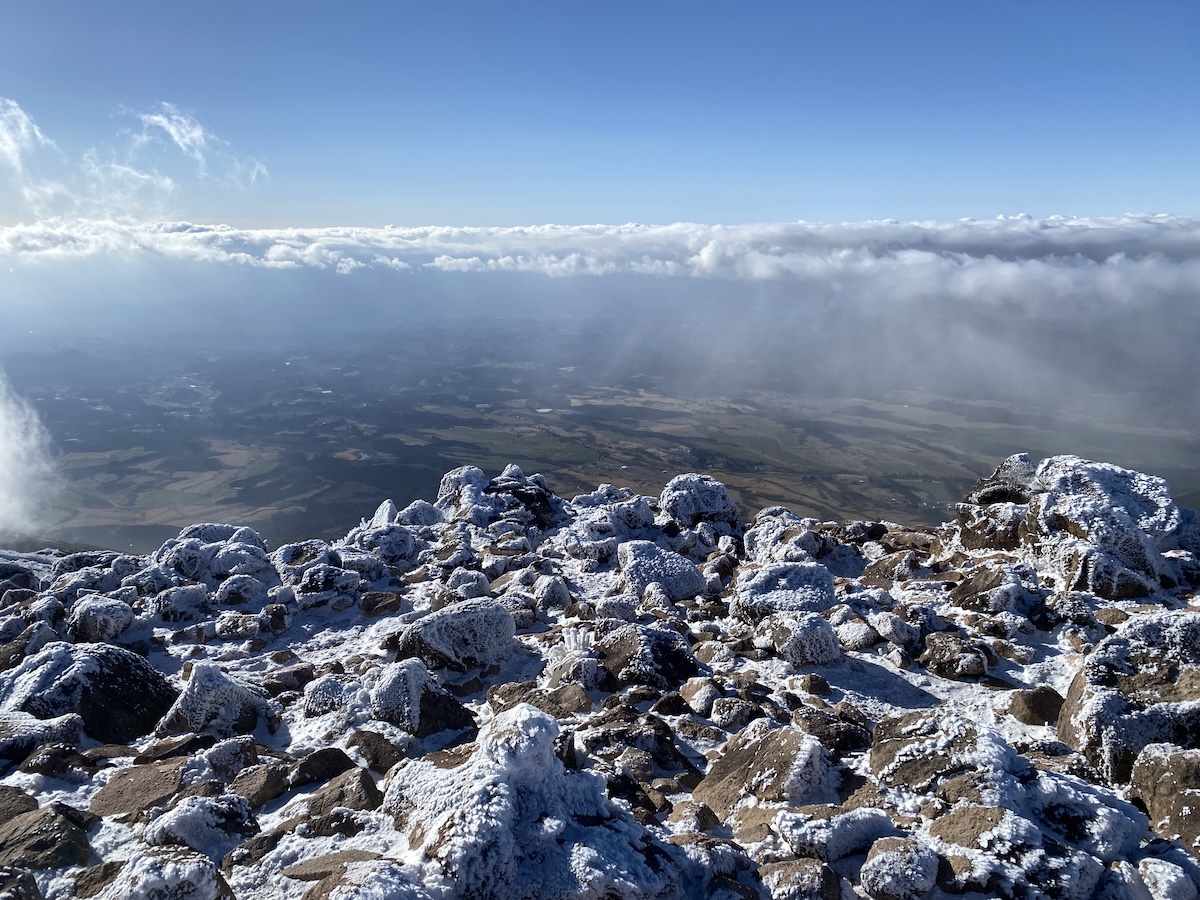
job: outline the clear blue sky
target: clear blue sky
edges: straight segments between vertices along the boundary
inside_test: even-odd
[[[203,3],[41,1],[5,4],[0,31],[0,95],[18,103],[71,162],[115,145],[140,112],[169,101],[228,143],[228,156],[262,161],[270,176],[243,191],[215,181],[188,183],[172,197],[172,213],[191,220],[242,225],[425,224],[814,221],[988,217],[1001,213],[1098,215],[1128,212],[1200,213],[1200,3],[1194,2],[773,2],[398,2],[327,4],[209,0]],[[0,222],[19,218],[0,208]]]

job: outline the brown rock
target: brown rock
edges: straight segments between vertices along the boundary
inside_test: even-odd
[[[290,783],[297,787],[316,782],[326,781],[345,772],[357,768],[354,762],[341,748],[329,747],[314,751],[294,765],[289,776]]]
[[[1049,725],[1057,722],[1064,700],[1063,696],[1047,685],[1040,685],[1032,689],[1016,691],[1011,696],[1008,713],[1021,722],[1030,725]]]
[[[37,809],[39,805],[37,801],[33,796],[18,788],[7,785],[0,785],[0,822],[7,821],[18,815]]]
[[[382,802],[382,795],[365,768],[354,767],[335,778],[307,798],[306,802],[309,818],[315,818],[329,814],[337,807],[341,807],[352,810],[371,810],[378,809]]]
[[[813,859],[795,859],[762,865],[758,871],[759,877],[773,898],[785,898],[789,900],[841,900],[840,881],[834,872],[823,862]]]
[[[403,758],[403,753],[385,737],[377,732],[363,729],[354,733],[347,742],[349,746],[358,749],[365,759],[370,769],[383,774],[387,772]]]
[[[43,808],[23,813],[0,823],[0,866],[13,866],[31,869],[54,869],[87,864],[91,857],[91,849],[85,830],[52,805]]]
[[[245,797],[253,809],[257,808],[285,793],[289,787],[285,768],[278,764],[266,763],[245,769],[234,778],[229,787],[231,791]]]
[[[125,860],[114,860],[100,863],[84,870],[77,875],[74,882],[76,898],[90,898],[99,893],[117,877],[126,864]]]
[[[983,840],[983,836],[997,827],[1005,816],[1007,810],[997,807],[975,806],[966,806],[952,809],[935,820],[930,826],[929,830],[932,835],[950,844],[973,849],[986,849],[988,843]]]
[[[32,873],[22,868],[7,866],[0,866],[0,897],[4,900],[43,900],[43,896]],[[77,896],[85,897],[90,895],[78,894]]]
[[[182,782],[182,772],[188,760],[180,759],[171,759],[159,762],[137,765],[117,771],[103,787],[93,796],[89,806],[90,811],[96,815],[104,817],[134,813],[156,806],[164,806],[180,789]]]
[[[1138,756],[1132,770],[1129,791],[1130,797],[1141,801],[1148,813],[1152,827],[1164,837],[1181,841],[1193,854],[1200,855],[1197,844],[1200,839],[1200,749],[1187,750],[1161,745],[1145,748]]]
[[[724,820],[745,797],[754,796],[763,803],[811,803],[816,798],[793,796],[796,768],[808,770],[809,777],[803,780],[812,787],[836,789],[836,778],[823,748],[807,732],[791,727],[766,730],[754,723],[731,738],[722,756],[710,766],[707,774],[693,792],[693,799],[707,804]]]
[[[371,861],[380,858],[378,854],[360,850],[350,849],[336,852],[297,863],[282,870],[281,874],[289,878],[304,881],[319,881],[332,875],[340,874],[348,863]]]

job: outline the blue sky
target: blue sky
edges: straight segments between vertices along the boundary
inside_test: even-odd
[[[176,184],[163,216],[244,226],[718,222],[946,219],[1007,213],[1101,215],[1128,212],[1200,213],[1200,52],[1200,3],[890,3],[353,3],[44,3],[8,4],[0,34],[0,95],[17,103],[55,146],[42,167],[75,167],[88,151],[120,158],[142,115],[168,102],[220,140],[221,160],[210,159],[204,175],[172,145],[141,148],[141,168],[171,176]],[[9,181],[0,201],[0,222],[29,221]],[[221,177],[221,163],[260,163],[268,175],[254,180]]]

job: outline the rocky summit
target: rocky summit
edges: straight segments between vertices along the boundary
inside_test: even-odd
[[[252,528],[194,524],[146,558],[114,552],[0,554],[0,897],[168,900],[368,898],[592,898],[820,898],[1024,897],[1189,900],[1200,895],[1200,524],[1157,477],[1078,458],[1013,456],[977,484],[941,528],[910,528],[888,522],[820,522],[774,506],[749,517],[710,476],[680,474],[655,498],[609,485],[567,501],[512,465],[492,479],[473,466],[447,473],[436,498],[399,509],[389,500],[336,543],[311,540],[270,549]]]

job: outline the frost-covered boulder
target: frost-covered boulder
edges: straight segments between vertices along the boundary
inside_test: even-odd
[[[195,732],[208,732],[220,738],[226,738],[236,734],[248,734],[254,730],[260,717],[272,722],[279,718],[280,712],[278,705],[268,699],[263,692],[226,674],[215,663],[201,662],[191,666],[183,691],[164,715],[156,730],[159,735]]]
[[[1090,591],[1108,599],[1141,598],[1159,589],[1164,578],[1172,573],[1160,551],[1179,547],[1181,540],[1191,542],[1191,520],[1172,500],[1165,480],[1105,463],[1097,463],[1070,456],[1056,456],[1042,461],[1037,468],[1025,526],[1027,542],[1038,558],[1043,572],[1057,577],[1060,589]]]
[[[236,794],[228,793],[213,797],[187,796],[171,809],[154,819],[144,832],[143,840],[150,845],[179,845],[203,852],[229,845],[259,832],[259,828],[246,799]]]
[[[596,642],[595,648],[602,665],[613,677],[618,686],[641,684],[670,690],[698,673],[699,666],[688,642],[677,631],[634,624],[615,623],[601,629],[602,635]]]
[[[474,599],[451,604],[412,623],[395,637],[395,647],[398,658],[420,657],[431,668],[447,667],[461,671],[474,667],[494,664],[510,656],[514,648],[515,626],[512,614],[499,602],[489,599]]]
[[[685,527],[691,528],[702,522],[718,522],[733,526],[737,523],[738,509],[724,485],[709,476],[693,473],[676,476],[665,486],[660,496],[659,505],[666,514]]]
[[[128,900],[135,897],[141,900],[234,900],[234,894],[214,862],[202,853],[179,847],[146,847],[126,862],[114,879],[96,895],[96,900]]]
[[[618,550],[618,562],[629,593],[640,596],[651,582],[659,584],[671,600],[676,602],[694,597],[706,589],[706,580],[698,568],[686,558],[668,550],[664,550],[650,541],[630,540],[620,544]]]
[[[474,726],[474,719],[468,710],[451,695],[433,681],[423,663],[418,659],[409,659],[384,666],[370,690],[370,703],[372,715],[378,720],[390,723],[419,738],[448,730],[458,730]]]
[[[782,506],[765,508],[756,515],[751,527],[747,529],[743,539],[747,557],[762,566],[774,563],[801,562],[824,558],[840,545],[832,535],[815,530],[817,520],[810,518],[801,518]]]
[[[149,734],[157,722],[175,701],[178,693],[161,673],[142,657],[120,647],[103,644],[72,645],[54,641],[10,671],[0,674],[0,711],[29,713],[41,719],[50,719],[73,713],[80,715],[87,734],[102,742],[124,743]]]
[[[502,712],[482,729],[473,751],[460,765],[442,769],[429,760],[405,760],[392,771],[382,807],[394,816],[397,828],[406,833],[410,847],[428,859],[424,870],[427,888],[446,888],[453,896],[581,898],[607,896],[663,900],[686,896],[689,879],[699,877],[681,850],[657,843],[631,815],[608,798],[602,779],[591,773],[566,771],[554,751],[559,728],[552,717],[526,704]]]
[[[766,617],[757,626],[754,641],[756,647],[772,650],[794,668],[825,665],[839,659],[842,654],[838,636],[833,627],[826,619],[815,613],[778,613]]]
[[[836,603],[833,576],[823,565],[813,562],[772,563],[756,569],[746,568],[740,571],[734,586],[734,595],[729,607],[731,614],[752,625],[774,613],[824,612]]]
[[[1128,782],[1136,755],[1148,744],[1167,742],[1189,749],[1200,746],[1200,612],[1173,611],[1134,617],[1097,645],[1073,680],[1058,718],[1058,738],[1084,753],[1096,768],[1113,782]]]
[[[270,559],[282,581],[289,584],[297,584],[308,569],[317,566],[337,565],[340,560],[324,540],[307,540],[281,546],[270,555]]]
[[[66,627],[68,635],[76,642],[105,642],[112,641],[132,625],[135,615],[129,604],[124,601],[99,595],[86,595],[75,602],[68,617]]]
[[[358,572],[329,564],[319,564],[306,567],[293,586],[294,596],[298,607],[303,610],[321,606],[326,606],[335,611],[347,609],[356,604],[361,597],[362,578]]]

